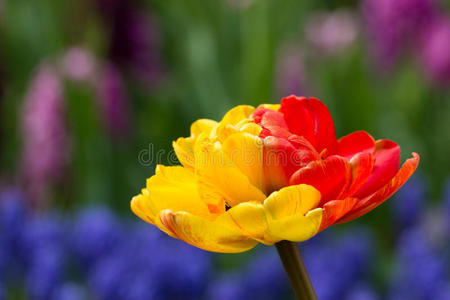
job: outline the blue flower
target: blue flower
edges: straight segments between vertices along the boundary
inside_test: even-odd
[[[289,295],[291,293],[287,276],[284,271],[283,266],[274,247],[262,250],[255,255],[246,270],[244,283],[251,297],[257,299],[275,299],[279,297],[281,298],[285,295]]]
[[[236,272],[236,273],[222,275],[211,283],[206,294],[206,299],[217,300],[227,300],[231,299],[236,300],[242,300],[251,299],[250,295],[252,295],[245,284],[243,284],[244,280],[244,276],[243,276]]]
[[[33,251],[32,262],[28,270],[26,279],[27,293],[29,298],[39,300],[46,300],[51,298],[51,296],[60,285],[64,274],[64,261],[62,249],[50,246],[40,248],[36,251]]]
[[[87,298],[87,296],[86,292],[83,287],[71,282],[67,282],[59,286],[59,288],[54,291],[52,298],[52,300],[83,300]]]
[[[111,252],[98,258],[89,274],[89,283],[95,294],[100,299],[141,299],[145,298],[160,299],[198,299],[202,297],[207,285],[211,270],[211,262],[209,253],[166,237],[162,237],[160,232],[141,224],[127,229],[129,234],[121,239],[119,245]]]
[[[347,293],[346,300],[375,300],[379,299],[379,298],[375,292],[370,286],[365,283],[361,283],[357,284]]]
[[[89,207],[78,214],[72,225],[72,236],[70,244],[76,258],[80,259],[84,268],[88,269],[92,267],[95,261],[102,257],[106,256],[113,251],[120,244],[123,237],[123,227],[120,221],[107,207]]]
[[[21,221],[24,222],[23,232],[20,241],[19,257],[26,263],[27,267],[34,262],[36,255],[42,253],[43,249],[63,249],[65,242],[65,237],[66,227],[57,213],[47,213],[49,214],[35,215]]]
[[[21,272],[22,266],[20,265],[19,256],[21,239],[24,228],[24,221],[27,215],[25,209],[23,196],[18,189],[12,188],[6,188],[0,192],[0,264],[0,282],[8,280],[8,282],[14,281],[21,276]]]
[[[396,193],[395,199],[390,207],[396,223],[404,228],[417,224],[422,216],[424,209],[424,203],[426,200],[426,186],[423,180],[420,177],[414,176]]]
[[[4,300],[5,298],[5,293],[3,285],[2,285],[0,281],[0,300]]]
[[[443,285],[446,279],[446,274],[443,260],[437,256],[431,244],[428,242],[426,233],[420,228],[414,228],[405,232],[400,238],[397,251],[397,264],[395,270],[390,294],[392,299],[399,299],[395,297],[408,297],[406,299],[434,299],[432,295],[436,292],[441,285]]]
[[[344,234],[340,236],[331,230],[319,240],[307,244],[302,247],[303,256],[306,266],[319,299],[329,300],[342,299],[346,291],[353,286],[355,281],[361,280],[368,271],[370,266],[368,264],[372,246],[372,236],[369,230],[364,228],[349,230]]]

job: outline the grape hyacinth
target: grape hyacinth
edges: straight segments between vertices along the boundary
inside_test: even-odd
[[[422,228],[412,228],[403,234],[400,239],[397,251],[397,264],[392,281],[392,287],[390,299],[435,299],[434,295],[441,287],[445,285],[448,279],[444,263],[441,257],[437,256],[432,246],[427,241],[427,236]]]
[[[427,199],[427,195],[426,186],[422,178],[414,176],[397,192],[395,199],[390,207],[394,222],[402,229],[409,227],[420,222],[425,206],[425,202]]]
[[[96,206],[86,207],[72,216],[58,212],[35,213],[25,210],[24,194],[15,188],[4,188],[0,193],[0,285],[4,297],[8,298],[11,287],[24,286],[24,299],[74,300],[83,299],[116,300],[133,299],[235,299],[289,299],[291,293],[288,281],[274,249],[262,246],[255,248],[253,256],[237,269],[225,271],[215,269],[211,254],[177,240],[168,238],[159,231],[147,226],[142,221],[128,220],[118,216],[106,206]],[[394,257],[390,277],[385,285],[375,284],[371,279],[376,265],[383,263],[374,255],[375,237],[369,229],[361,224],[346,229],[346,225],[328,231],[300,245],[304,260],[319,298],[323,300],[376,300],[381,299],[448,300],[450,278],[448,272],[450,261],[446,248],[450,239],[449,235],[441,236],[442,244],[433,242],[422,211],[427,210],[425,199],[413,200],[425,196],[426,186],[420,177],[415,177],[412,185],[407,185],[399,196],[395,211],[400,207],[404,196],[415,203],[400,212],[393,212],[394,216],[402,216],[410,212],[414,217],[402,219],[401,229],[396,235]],[[450,184],[448,194],[443,196],[445,201],[435,208],[448,214],[450,210]]]

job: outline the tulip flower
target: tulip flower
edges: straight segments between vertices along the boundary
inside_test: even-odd
[[[303,265],[293,243],[305,241],[333,224],[348,222],[370,211],[382,203],[404,184],[417,168],[419,157],[415,152],[400,168],[400,148],[395,142],[387,140],[375,140],[365,131],[356,131],[337,140],[332,119],[326,105],[314,98],[290,96],[281,100],[281,105],[262,104],[256,109],[250,106],[238,106],[228,111],[220,122],[201,118],[192,124],[190,137],[180,138],[173,143],[174,150],[182,166],[157,166],[155,175],[148,179],[146,188],[131,200],[131,208],[136,215],[170,235],[195,246],[209,251],[234,253],[249,250],[257,244],[276,245],[291,280],[299,274],[289,266],[298,263],[301,269]]]

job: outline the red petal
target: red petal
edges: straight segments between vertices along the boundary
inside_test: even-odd
[[[280,110],[283,114],[289,129],[292,133],[304,137],[313,144],[318,152],[320,152],[326,148],[329,155],[336,153],[337,147],[337,143],[333,121],[326,106],[322,102],[314,98],[308,98],[303,97],[290,96],[282,99]]]
[[[394,177],[398,170],[400,163],[400,147],[396,143],[389,140],[379,140],[375,142],[376,150],[374,156],[375,161],[372,173],[365,184],[355,193],[355,197],[362,198],[371,194],[386,184]]]
[[[259,124],[261,121],[263,116],[269,109],[264,108],[260,105],[253,113],[251,116],[251,117],[255,122],[255,123]]]
[[[351,177],[351,168],[346,159],[339,156],[331,156],[326,159],[314,161],[310,163],[305,167],[299,170],[293,174],[289,182],[289,185],[306,184],[312,185],[321,192],[321,205],[331,200],[337,199],[337,196],[341,194],[346,189]]]
[[[362,152],[357,154],[349,161],[352,166],[352,181],[349,188],[346,193],[346,196],[349,197],[353,195],[357,191],[361,188],[370,176],[372,172],[374,164],[374,158],[372,154],[368,152]]]
[[[351,210],[357,202],[359,200],[356,198],[346,198],[342,200],[333,200],[328,202],[323,205],[323,214],[321,223],[319,231],[321,231],[328,227],[332,225]]]
[[[375,208],[386,200],[400,188],[409,178],[413,174],[417,168],[420,159],[418,153],[412,153],[413,157],[407,160],[392,180],[387,184],[373,194],[359,201],[350,212],[339,221],[339,223],[342,223],[350,221],[363,215]]]
[[[356,131],[339,139],[338,144],[338,155],[343,156],[349,159],[359,152],[363,152],[367,151],[372,153],[375,149],[375,141],[371,135],[364,131]]]
[[[259,125],[265,129],[262,133],[266,136],[260,135],[263,138],[270,135],[271,136],[279,137],[287,139],[291,134],[288,129],[285,121],[282,114],[278,112],[271,110],[266,110],[266,112],[261,116],[261,120]]]
[[[288,140],[271,136],[269,136],[264,139],[263,158],[265,184],[268,194],[272,191],[277,190],[287,185],[290,177],[300,166],[296,164],[295,158],[297,150],[295,148]]]

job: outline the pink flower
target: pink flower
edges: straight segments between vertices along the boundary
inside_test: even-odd
[[[36,206],[42,206],[45,197],[46,190],[50,184],[60,181],[63,177],[69,160],[69,138],[66,130],[65,117],[65,107],[61,81],[58,75],[54,69],[48,65],[44,64],[39,67],[34,76],[26,96],[22,112],[22,133],[23,137],[22,170],[24,178],[27,183],[32,200]]]

